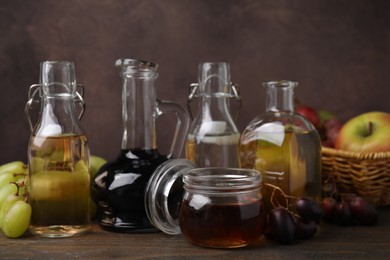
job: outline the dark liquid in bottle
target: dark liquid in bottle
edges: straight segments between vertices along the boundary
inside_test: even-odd
[[[262,234],[265,222],[265,218],[263,205],[261,200],[254,201],[247,204],[207,205],[197,209],[193,207],[191,202],[184,200],[181,206],[180,219],[180,226],[184,236],[195,244],[200,246],[222,248],[228,248],[241,247],[249,244],[257,240]]]
[[[145,188],[154,170],[162,163],[167,160],[167,157],[159,154],[157,150],[152,150],[136,149],[134,150],[122,150],[120,156],[114,161],[108,163],[101,168],[94,179],[92,186],[92,197],[99,207],[100,213],[99,223],[103,228],[115,231],[144,233],[145,232],[154,232],[158,230],[150,223],[145,211],[144,200]]]

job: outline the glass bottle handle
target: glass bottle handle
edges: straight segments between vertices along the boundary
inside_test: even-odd
[[[186,138],[186,136],[189,126],[190,121],[187,112],[178,104],[172,102],[160,100],[157,99],[158,112],[157,116],[168,113],[173,113],[176,117],[177,121],[176,126],[171,145],[169,154],[166,156],[169,158],[173,158],[175,157],[179,158],[182,152]]]
[[[38,93],[42,96],[41,92],[42,88],[42,84],[34,84],[30,86],[28,94],[28,100],[25,107],[25,112],[30,129],[31,133],[33,131],[34,127],[30,115],[30,111],[34,103],[40,103],[40,100],[36,98],[36,97]],[[81,108],[78,118],[80,121],[85,111],[85,107],[86,107],[85,103],[83,99],[84,93],[84,86],[80,84],[77,84],[75,95],[76,95],[75,102],[80,104]]]

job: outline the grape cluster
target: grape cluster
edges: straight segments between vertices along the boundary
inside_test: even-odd
[[[337,224],[341,226],[360,225],[365,225],[369,226],[376,225],[378,221],[378,214],[376,209],[373,204],[372,204],[362,197],[351,193],[346,194],[341,194],[338,199],[331,197],[325,197],[322,202],[322,206],[324,213],[324,222],[329,223],[333,223]]]
[[[323,195],[322,206],[324,213],[323,222],[335,224],[342,226],[363,225],[369,226],[376,225],[378,221],[378,213],[374,205],[362,197],[352,193],[346,193],[340,192],[333,177],[329,177],[323,181]]]
[[[23,162],[15,161],[0,166],[0,228],[7,237],[16,238],[23,235],[29,227],[31,215],[31,207],[27,202],[28,198],[26,189],[27,171],[27,167]]]
[[[265,232],[266,237],[275,241],[280,244],[292,244],[301,239],[309,239],[315,235],[317,231],[317,225],[322,220],[323,212],[320,204],[307,197],[300,197],[296,198],[286,195],[281,191],[284,195],[286,199],[286,206],[276,205],[272,202],[272,196],[271,201],[274,207],[267,215],[267,224]],[[287,199],[294,199],[294,203],[288,203]],[[275,187],[276,189],[280,188]]]

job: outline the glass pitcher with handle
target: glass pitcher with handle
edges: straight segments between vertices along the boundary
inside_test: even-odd
[[[101,212],[99,222],[103,228],[112,231],[143,233],[157,231],[155,227],[151,224],[146,214],[144,204],[144,191],[148,181],[153,172],[160,164],[169,159],[180,156],[184,143],[189,121],[186,111],[180,105],[170,102],[157,100],[155,83],[158,76],[157,70],[158,65],[154,63],[135,59],[118,59],[116,63],[123,81],[122,88],[122,106],[123,130],[122,147],[117,159],[104,165],[96,175],[92,185],[92,196],[99,206]],[[161,155],[157,148],[155,120],[164,113],[173,113],[177,119],[176,129],[174,133],[169,155]]]

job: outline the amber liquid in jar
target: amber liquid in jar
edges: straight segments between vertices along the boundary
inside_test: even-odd
[[[242,247],[254,242],[260,237],[263,232],[265,217],[262,200],[255,200],[247,203],[239,204],[220,204],[216,205],[208,204],[202,206],[202,198],[197,202],[197,195],[194,195],[191,200],[184,200],[181,206],[180,215],[180,225],[183,235],[194,244],[205,247],[224,248],[229,248]]]

